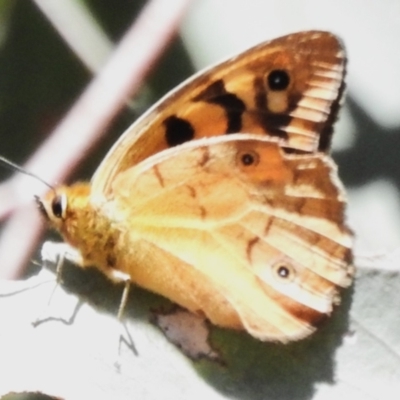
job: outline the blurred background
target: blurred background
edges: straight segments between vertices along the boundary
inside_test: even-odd
[[[72,168],[68,180],[89,179],[111,145],[133,120],[161,96],[196,71],[257,43],[296,31],[313,29],[328,30],[340,36],[345,44],[348,54],[347,96],[335,134],[333,156],[339,167],[340,175],[347,189],[349,200],[348,220],[357,237],[356,255],[377,257],[383,255],[394,262],[384,262],[386,268],[399,268],[394,258],[400,243],[399,161],[400,143],[400,4],[398,0],[367,1],[357,0],[322,1],[318,0],[196,0],[192,1],[168,0],[170,7],[182,5],[180,17],[171,22],[179,33],[167,40],[155,62],[146,66],[146,77],[140,88],[112,122],[102,128],[103,137],[87,151],[78,168]],[[113,48],[145,7],[154,2],[131,0],[102,0],[62,0],[52,1],[0,0],[0,154],[20,164],[24,163],[52,132],[107,60]],[[24,236],[16,234],[12,242],[7,238],[6,251],[19,253]],[[7,277],[12,276],[4,259],[0,261],[0,274]],[[8,233],[9,226],[2,224],[0,243]],[[50,171],[54,166],[54,158],[49,157],[47,167]],[[0,168],[2,181],[11,173]],[[61,145],[57,150],[62,154],[69,150]],[[71,140],[78,134],[71,130]],[[23,265],[30,266],[29,261],[31,254]],[[166,39],[154,36],[153,41]],[[29,223],[22,230],[31,230]]]

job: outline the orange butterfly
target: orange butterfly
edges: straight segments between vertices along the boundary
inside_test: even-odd
[[[127,281],[163,295],[190,311],[204,315],[215,325],[245,330],[258,339],[286,342],[308,336],[325,316],[329,315],[338,298],[337,290],[350,284],[353,276],[352,257],[352,235],[344,222],[345,196],[333,162],[327,154],[344,86],[345,53],[338,39],[330,33],[312,31],[297,33],[261,44],[198,74],[167,95],[124,133],[102,162],[90,183],[80,183],[50,191],[39,203],[40,209],[67,242],[77,250],[82,267],[95,266],[111,279],[121,281],[121,273]]]

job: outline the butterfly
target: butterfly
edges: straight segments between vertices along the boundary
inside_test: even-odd
[[[215,325],[245,331],[259,340],[286,342],[302,338],[312,333],[338,302],[338,289],[350,285],[354,273],[352,263],[352,234],[345,222],[346,198],[333,161],[328,154],[335,121],[344,89],[345,52],[338,38],[327,32],[310,31],[296,33],[263,43],[195,75],[168,94],[131,126],[113,146],[96,171],[91,182],[58,187],[38,201],[40,210],[68,244],[77,250],[81,267],[94,266],[115,282],[123,273],[127,281],[164,296],[192,312],[203,315]]]

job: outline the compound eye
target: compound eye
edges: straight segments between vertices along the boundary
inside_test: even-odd
[[[66,198],[64,194],[60,195],[56,195],[52,201],[51,205],[51,209],[53,214],[56,218],[64,218],[66,213]]]

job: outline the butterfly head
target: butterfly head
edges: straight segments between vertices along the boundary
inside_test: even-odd
[[[46,195],[41,198],[37,197],[36,200],[39,210],[52,227],[60,233],[65,241],[79,252],[84,265],[98,266],[99,268],[113,266],[114,262],[113,251],[114,244],[117,242],[118,233],[110,229],[110,222],[106,216],[102,216],[97,207],[92,204],[91,197],[91,188],[89,183],[77,183],[70,186],[63,186],[50,190]]]
[[[66,191],[62,188],[58,188],[48,192],[43,198],[36,196],[35,199],[39,210],[42,215],[53,225],[57,228],[61,225],[66,218],[67,214],[68,203],[68,199]]]
[[[48,191],[46,195],[40,198],[36,196],[36,202],[41,213],[50,224],[54,228],[64,236],[67,241],[71,241],[71,235],[76,225],[76,221],[79,220],[85,221],[85,214],[87,214],[90,188],[87,184],[79,183],[72,186],[61,186]]]

